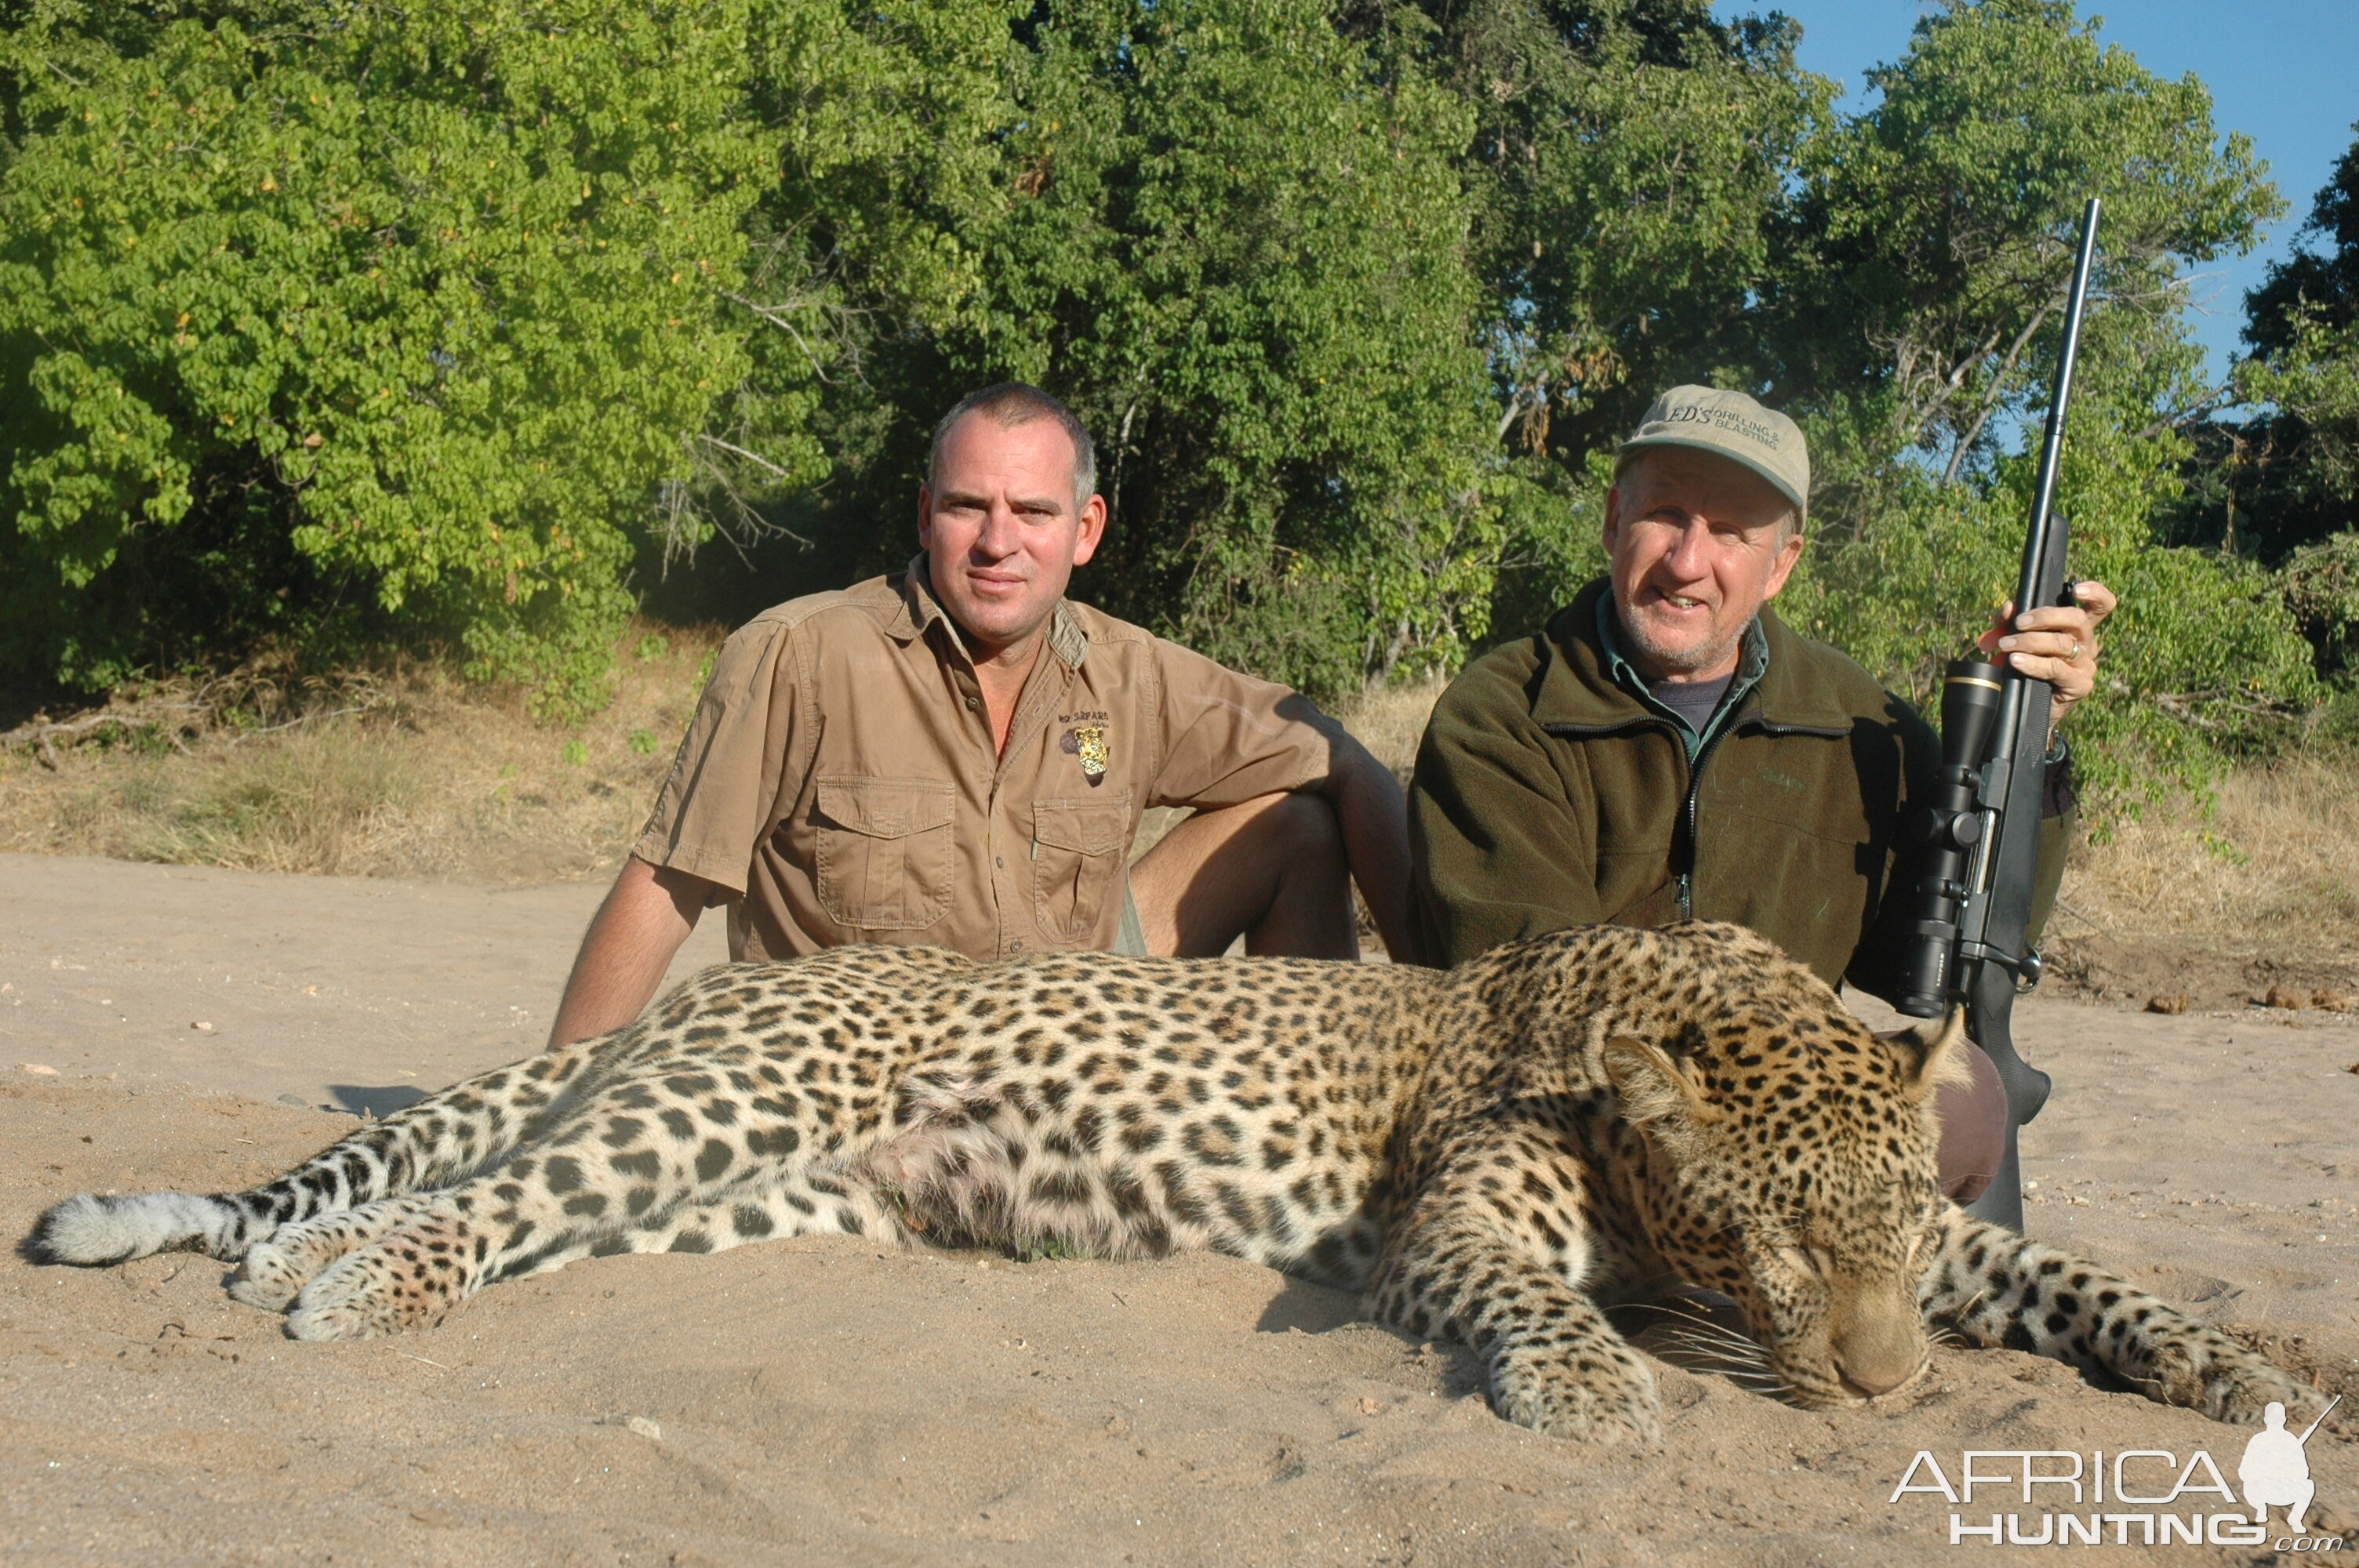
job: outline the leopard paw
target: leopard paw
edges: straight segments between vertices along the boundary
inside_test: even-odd
[[[2325,1400],[2254,1351],[2213,1329],[2193,1325],[2157,1347],[2150,1358],[2149,1393],[2160,1402],[2192,1409],[2230,1425],[2261,1425],[2267,1403],[2282,1403],[2289,1422],[2304,1422],[2322,1411]]]
[[[1508,1352],[1492,1368],[1491,1390],[1494,1407],[1503,1418],[1553,1436],[1589,1443],[1656,1444],[1661,1438],[1660,1405],[1651,1372],[1635,1354],[1602,1357],[1584,1351],[1552,1353]]]
[[[430,1212],[435,1200],[430,1195],[408,1195],[322,1214],[279,1228],[270,1238],[249,1249],[244,1265],[233,1274],[227,1289],[234,1299],[259,1307],[283,1311],[312,1280],[338,1260]]]
[[[330,1265],[299,1292],[289,1316],[287,1332],[300,1341],[375,1337],[436,1325],[471,1293],[473,1281],[462,1268],[442,1224],[408,1226]]]
[[[299,1295],[310,1276],[270,1241],[254,1245],[230,1279],[226,1289],[233,1299],[248,1305],[281,1312]]]

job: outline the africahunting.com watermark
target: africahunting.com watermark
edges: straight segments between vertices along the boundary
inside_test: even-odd
[[[2359,1542],[2311,1530],[2305,1517],[2316,1492],[2308,1472],[2305,1433],[2287,1431],[2281,1407],[2271,1404],[2266,1427],[2250,1438],[2235,1466],[2238,1487],[2233,1487],[2210,1453],[2146,1449],[2075,1451],[1962,1450],[1945,1463],[1931,1451],[1919,1451],[1901,1474],[1886,1502],[1900,1507],[1912,1498],[1939,1498],[1949,1505],[1947,1530],[1951,1545],[2028,1546],[2202,1544],[2271,1548],[2284,1553],[2354,1552]]]

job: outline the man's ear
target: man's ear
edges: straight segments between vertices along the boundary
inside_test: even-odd
[[[918,504],[919,520],[918,524],[918,543],[920,551],[929,551],[931,545],[931,500],[929,485],[921,484]]]
[[[1764,596],[1765,601],[1775,597],[1784,587],[1798,562],[1805,546],[1805,536],[1798,526],[1779,547]]]
[[[1964,1049],[1967,1041],[1966,1016],[1962,1007],[1953,1007],[1943,1020],[1928,1020],[1908,1029],[1880,1036],[1895,1053],[1900,1071],[1902,1092],[1912,1102],[1922,1102],[1942,1084],[1964,1086],[1973,1081]]]
[[[1103,538],[1107,522],[1107,507],[1103,495],[1093,493],[1083,505],[1080,514],[1071,564],[1076,567],[1085,564],[1091,559]]]
[[[1603,1052],[1603,1067],[1621,1101],[1625,1118],[1657,1135],[1701,1129],[1720,1120],[1722,1112],[1705,1098],[1699,1076],[1651,1042],[1634,1035],[1616,1035],[1607,1040]]]
[[[1616,546],[1619,530],[1620,491],[1618,482],[1609,488],[1604,503],[1601,538],[1604,553],[1610,560]]]

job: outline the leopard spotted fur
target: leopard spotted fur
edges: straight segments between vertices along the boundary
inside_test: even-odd
[[[1741,1306],[1780,1390],[1808,1407],[1833,1407],[1900,1390],[1924,1372],[1930,1324],[1970,1344],[2033,1349],[2229,1422],[2256,1421],[2268,1400],[2303,1410],[2314,1397],[2262,1358],[2096,1267],[1965,1216],[1937,1191],[1932,1087],[1955,1070],[1956,1024],[1878,1039],[1810,974],[1741,927],[1698,925],[1652,931],[1587,927],[1505,946],[1451,971],[1277,959],[1180,961],[1072,954],[985,965],[929,948],[853,946],[788,964],[709,969],[627,1028],[470,1079],[355,1132],[277,1180],[242,1195],[71,1198],[45,1214],[27,1247],[39,1259],[95,1265],[179,1246],[241,1260],[231,1292],[250,1304],[288,1309],[297,1339],[355,1338],[433,1324],[486,1285],[613,1251],[705,1251],[812,1232],[1075,1246],[1120,1259],[1207,1247],[1365,1293],[1375,1320],[1408,1336],[1462,1341],[1481,1358],[1503,1416],[1566,1437],[1653,1439],[1659,1430],[1652,1373],[1604,1311],[1684,1285],[1723,1292]]]

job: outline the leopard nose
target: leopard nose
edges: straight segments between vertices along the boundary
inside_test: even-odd
[[[1845,1390],[1864,1400],[1875,1398],[1892,1391],[1908,1380],[1909,1372],[1893,1372],[1878,1369],[1839,1368],[1839,1376]]]
[[[1921,1338],[1908,1331],[1911,1325],[1895,1316],[1865,1318],[1849,1324],[1849,1332],[1838,1335],[1831,1346],[1833,1367],[1846,1389],[1864,1400],[1895,1391],[1917,1374],[1925,1358]]]

